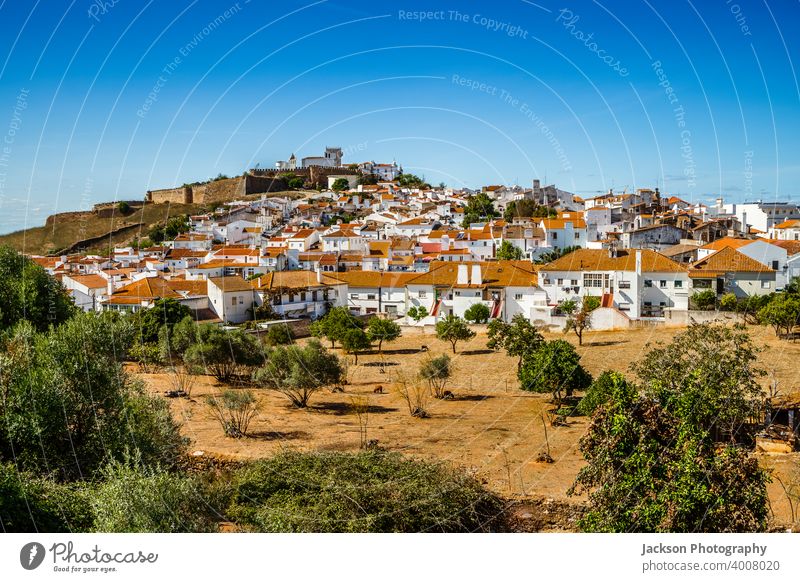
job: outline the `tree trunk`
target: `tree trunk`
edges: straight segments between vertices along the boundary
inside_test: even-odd
[[[452,344],[452,350],[455,355],[456,353],[456,343],[458,342],[451,342]]]

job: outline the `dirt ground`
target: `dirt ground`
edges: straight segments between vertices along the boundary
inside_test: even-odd
[[[212,377],[198,377],[190,398],[170,399],[173,412],[183,424],[183,433],[192,440],[191,449],[234,459],[250,459],[265,456],[286,447],[307,450],[357,450],[360,445],[359,423],[351,407],[353,397],[365,397],[369,403],[367,439],[376,439],[381,447],[413,456],[446,461],[475,472],[489,487],[506,496],[524,498],[529,496],[576,502],[565,494],[583,462],[577,445],[589,422],[583,418],[571,418],[568,426],[553,427],[543,421],[550,406],[548,395],[528,394],[517,388],[515,359],[486,350],[485,333],[459,346],[454,357],[449,346],[432,336],[413,333],[384,346],[384,354],[360,355],[357,366],[349,364],[350,383],[342,394],[323,390],[313,396],[309,410],[292,409],[284,396],[267,390],[256,390],[262,408],[250,427],[250,437],[242,439],[226,438],[202,397],[220,391],[220,387]],[[583,365],[595,376],[607,368],[627,372],[629,364],[643,353],[648,342],[667,341],[682,330],[657,328],[615,332],[585,332],[583,346],[579,348]],[[454,392],[455,400],[429,400],[426,406],[431,418],[411,418],[406,404],[394,389],[398,374],[413,375],[427,354],[418,352],[421,345],[428,345],[430,356],[449,352],[457,367],[448,389]],[[781,393],[800,392],[800,343],[778,341],[768,328],[750,327],[755,343],[765,346],[760,363],[777,377]],[[775,515],[782,524],[792,521],[789,506],[780,484],[774,479],[769,490]],[[763,456],[762,462],[784,477],[798,461],[798,455]],[[152,391],[161,393],[169,387],[166,374],[140,374]],[[548,448],[555,463],[539,463],[535,459]],[[578,344],[574,335],[548,334],[548,339],[559,337]],[[380,385],[386,393],[374,393]],[[377,362],[385,363],[382,374]]]

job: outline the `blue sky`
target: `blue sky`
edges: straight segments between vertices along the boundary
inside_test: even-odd
[[[800,4],[792,1],[556,2],[549,1],[447,2],[256,1],[0,0],[0,233],[41,224],[51,212],[81,209],[100,201],[141,198],[147,190],[270,165],[295,151],[299,157],[319,154],[327,144],[343,147],[346,162],[397,160],[408,171],[424,175],[430,182],[472,187],[495,183],[529,185],[534,177],[588,197],[596,192],[658,186],[665,192],[701,201],[722,194],[726,199],[799,199],[800,103],[798,38],[789,25],[798,21]]]

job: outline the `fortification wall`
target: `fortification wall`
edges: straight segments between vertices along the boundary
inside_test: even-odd
[[[244,187],[245,181],[240,177],[232,178],[214,181],[191,187],[192,195],[194,203],[211,203],[228,201],[242,196],[246,193]]]
[[[180,204],[191,203],[193,202],[192,191],[192,187],[188,186],[184,187],[181,187],[169,189],[163,189],[148,191],[147,196],[148,201],[155,203],[175,203]]]

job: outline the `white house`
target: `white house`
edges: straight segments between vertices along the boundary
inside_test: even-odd
[[[252,309],[255,303],[255,291],[250,283],[239,277],[213,277],[208,279],[208,295],[210,307],[224,323],[238,324],[252,319]]]
[[[702,246],[698,250],[698,260],[705,258],[725,248],[731,248],[746,256],[759,262],[775,271],[775,290],[782,290],[790,280],[788,272],[788,251],[767,238],[748,239],[725,237]]]
[[[346,304],[351,311],[358,314],[383,313],[396,316],[403,316],[406,312],[406,284],[412,279],[419,275],[415,273],[364,271],[350,271],[330,275],[334,278],[346,283]]]
[[[64,275],[61,280],[62,283],[67,290],[77,306],[84,311],[99,311],[101,308],[101,302],[105,300],[109,293],[109,289],[113,289],[113,284],[109,286],[109,281],[104,277],[98,274],[88,274],[86,275]]]
[[[574,216],[568,213],[563,213],[561,218],[551,218],[541,219],[539,226],[544,233],[545,246],[556,248],[565,248],[575,246],[586,247],[588,238],[587,233],[587,226],[585,220],[581,217]]]
[[[738,297],[742,298],[755,295],[765,295],[775,291],[776,283],[776,272],[765,264],[750,257],[731,247],[725,247],[693,263],[689,271],[689,276],[692,281],[692,287],[694,292],[711,289],[719,296],[728,293],[733,293]]]
[[[589,249],[579,249],[541,267],[539,271],[539,284],[547,293],[549,303],[554,306],[566,300],[578,300],[587,295],[601,297],[601,307],[613,307],[634,319],[645,317],[661,317],[666,310],[688,310],[689,279],[686,267],[652,250],[644,249],[609,250]]]
[[[285,318],[294,317],[308,317],[316,319],[324,315],[330,307],[343,306],[346,302],[345,294],[346,284],[319,271],[278,271],[268,273],[250,282],[256,293],[256,305],[270,304],[275,312]]]

